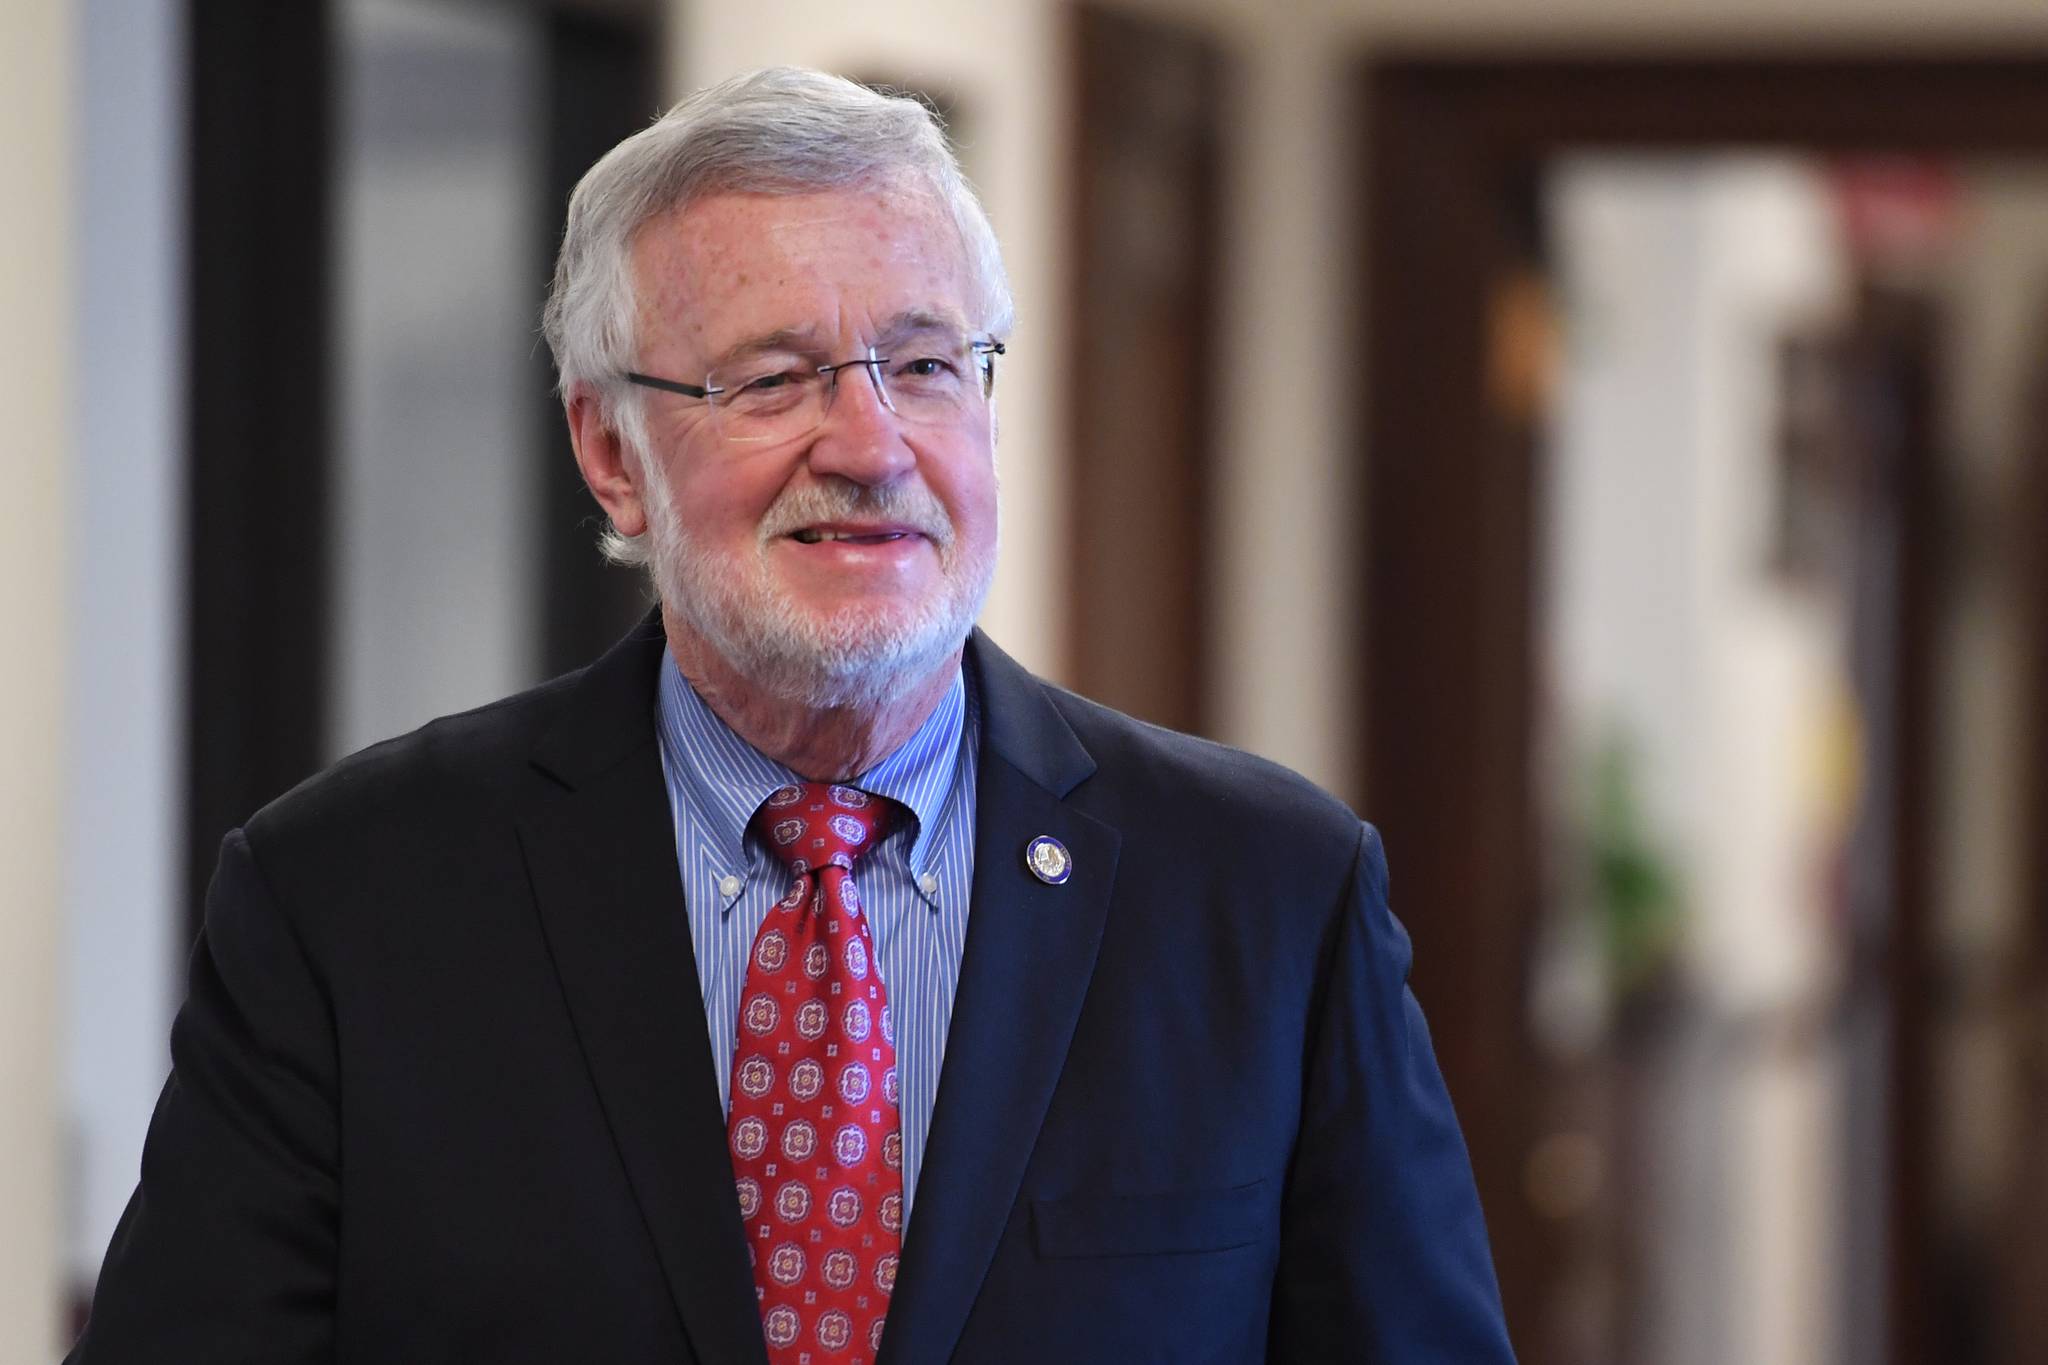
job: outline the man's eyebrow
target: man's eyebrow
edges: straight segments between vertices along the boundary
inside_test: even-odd
[[[780,329],[741,340],[715,357],[710,368],[714,370],[750,356],[777,351],[811,351],[817,349],[817,334],[814,328],[805,326]]]
[[[877,333],[878,343],[911,334],[932,331],[965,331],[964,324],[958,317],[945,313],[923,309],[911,309],[897,313],[885,321]]]
[[[819,352],[823,349],[817,327],[806,325],[782,328],[742,340],[730,346],[716,357],[710,368],[715,370],[751,356],[779,351]],[[915,308],[901,311],[886,319],[876,331],[874,344],[882,346],[909,335],[934,331],[965,331],[962,320],[952,314],[931,309]]]

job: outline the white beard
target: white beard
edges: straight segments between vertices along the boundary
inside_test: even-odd
[[[752,555],[727,557],[697,542],[683,526],[665,479],[654,475],[643,481],[654,579],[665,607],[690,626],[741,677],[774,698],[814,708],[873,709],[891,704],[922,684],[967,639],[991,586],[996,558],[994,541],[973,559],[963,559],[946,510],[921,483],[878,489],[834,479],[784,493],[764,515]],[[823,617],[802,607],[775,582],[767,558],[775,541],[801,526],[857,517],[910,526],[926,536],[939,555],[942,589],[921,602],[846,607]]]

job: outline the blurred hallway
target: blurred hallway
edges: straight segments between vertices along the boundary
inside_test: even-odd
[[[197,897],[225,828],[346,750],[575,666],[645,605],[639,583],[599,564],[533,324],[569,184],[591,158],[682,90],[764,62],[806,62],[917,90],[942,107],[1007,249],[1021,320],[1002,378],[1003,562],[984,625],[1028,666],[1117,706],[1277,758],[1336,791],[1384,829],[1421,995],[1474,1152],[1518,1347],[1528,1365],[2025,1365],[2048,1358],[2036,1238],[2048,1192],[2030,1157],[2048,1147],[2048,537],[2048,113],[1997,99],[2048,81],[2048,13],[2032,0],[1565,2],[1533,9],[1504,0],[1186,0],[697,4],[684,0],[337,0],[285,10],[241,0],[24,0],[8,12],[10,314],[32,343],[5,372],[19,474],[9,522],[10,779],[0,937],[0,1171],[0,1359],[44,1359],[81,1304],[134,1176]]]

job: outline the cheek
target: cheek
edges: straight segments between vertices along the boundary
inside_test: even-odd
[[[976,531],[985,538],[993,537],[998,515],[998,491],[996,478],[992,468],[985,468],[977,472],[971,496],[967,503],[968,515]]]
[[[731,460],[714,457],[696,462],[676,476],[672,483],[678,518],[699,536],[726,541],[751,541],[764,515],[784,483],[774,472],[746,459]]]
[[[958,476],[956,487],[957,514],[967,528],[985,538],[993,536],[997,518],[998,498],[998,482],[994,464],[992,447],[984,447],[974,452],[964,464]]]

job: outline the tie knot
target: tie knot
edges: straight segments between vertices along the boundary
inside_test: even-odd
[[[830,864],[850,871],[871,846],[887,834],[898,804],[890,800],[841,784],[807,783],[783,786],[771,794],[755,814],[751,825],[793,874],[801,875]]]

